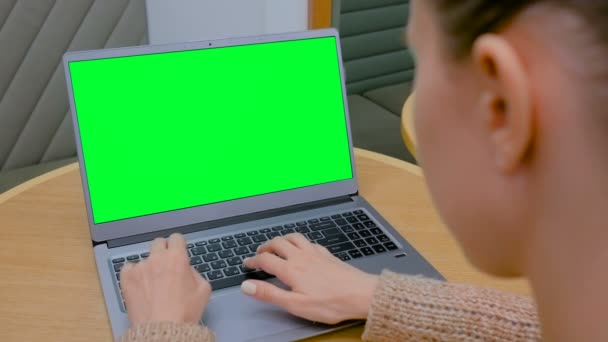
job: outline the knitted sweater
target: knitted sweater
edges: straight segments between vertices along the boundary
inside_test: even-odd
[[[463,285],[446,283],[417,277],[399,275],[387,271],[382,274],[371,305],[363,338],[366,341],[541,341],[541,331],[534,301],[529,298]],[[122,337],[121,342],[169,342],[214,342],[214,335],[206,328],[198,325],[169,323],[147,323],[133,327]]]

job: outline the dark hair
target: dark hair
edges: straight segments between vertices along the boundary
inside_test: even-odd
[[[438,11],[441,25],[444,32],[447,36],[446,43],[448,51],[453,56],[462,58],[468,56],[475,41],[478,37],[486,33],[499,31],[521,12],[530,6],[541,3],[551,4],[556,6],[573,10],[584,19],[597,38],[608,48],[608,1],[604,0],[470,0],[433,0]]]

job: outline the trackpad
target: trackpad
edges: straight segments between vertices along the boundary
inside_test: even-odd
[[[209,305],[203,318],[204,323],[213,330],[216,335],[218,341],[246,341],[255,340],[262,337],[285,333],[291,330],[298,329],[306,326],[313,327],[312,323],[302,319],[297,318],[287,313],[283,310],[275,306],[262,303],[241,293],[239,288],[227,290],[213,294]]]

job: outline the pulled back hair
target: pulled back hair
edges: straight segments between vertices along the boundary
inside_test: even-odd
[[[432,0],[438,10],[441,26],[448,39],[446,41],[448,51],[453,57],[463,58],[469,55],[476,39],[484,34],[499,31],[521,12],[532,5],[543,3],[553,5],[571,10],[582,17],[594,34],[596,39],[600,41],[608,49],[608,1],[604,0]]]

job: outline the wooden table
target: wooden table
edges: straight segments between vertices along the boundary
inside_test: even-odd
[[[0,195],[0,327],[0,341],[112,341],[111,332],[97,275],[86,217],[78,166],[73,164],[41,176]],[[439,219],[431,203],[420,169],[407,163],[368,151],[356,150],[361,194],[375,207],[449,280],[487,286],[522,294],[529,294],[528,285],[523,281],[507,281],[491,278],[476,271],[465,260],[454,240]],[[308,341],[359,341],[363,327],[355,327]]]

